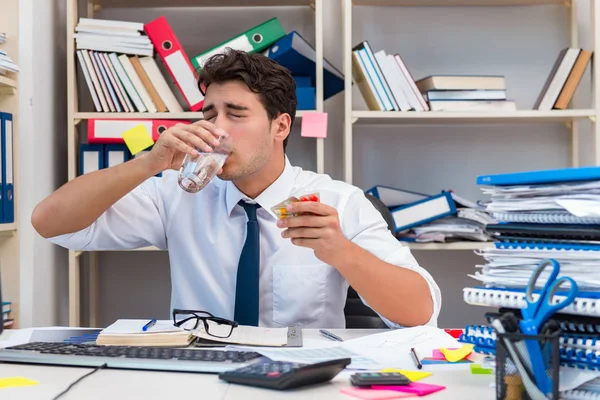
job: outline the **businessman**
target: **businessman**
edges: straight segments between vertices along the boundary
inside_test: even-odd
[[[436,325],[441,303],[440,290],[431,275],[420,266],[407,247],[398,242],[388,230],[385,221],[358,187],[290,165],[285,150],[296,112],[295,82],[288,70],[263,55],[230,50],[212,57],[200,71],[198,84],[205,95],[204,119],[188,125],[178,125],[163,132],[150,152],[122,164],[82,175],[68,182],[38,204],[32,215],[32,224],[40,235],[63,247],[80,250],[133,249],[149,245],[169,251],[172,286],[171,307],[208,311],[214,315],[250,325],[345,328],[344,308],[348,285],[352,285],[364,302],[379,314],[389,327],[397,328],[421,325]],[[177,172],[185,155],[213,149],[220,129],[230,133],[235,148],[216,178],[198,193],[191,194],[178,187]],[[271,208],[291,195],[319,191],[321,201],[294,203],[288,211],[311,214],[278,220]],[[163,171],[161,179],[154,176]]]

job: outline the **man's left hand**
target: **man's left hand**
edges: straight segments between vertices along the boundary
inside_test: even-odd
[[[311,248],[314,250],[315,256],[324,262],[335,267],[336,263],[339,263],[341,258],[348,255],[347,251],[352,247],[352,242],[347,239],[342,232],[337,211],[336,209],[328,205],[318,202],[296,202],[288,205],[287,210],[288,213],[308,213],[308,214],[285,218],[278,220],[277,225],[281,228],[288,228],[282,231],[282,237],[291,239],[292,243],[299,246]]]

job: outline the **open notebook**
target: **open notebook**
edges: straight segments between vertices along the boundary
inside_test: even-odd
[[[228,338],[217,338],[206,333],[202,328],[191,332],[174,326],[172,320],[158,320],[155,325],[145,331],[141,330],[148,320],[136,319],[120,319],[101,331],[97,338],[96,343],[100,345],[139,346],[184,347],[194,344],[200,346],[222,346],[233,344],[252,346],[271,346],[275,347],[284,346],[302,346],[302,340],[298,329],[290,328],[270,328],[247,326],[237,326]]]

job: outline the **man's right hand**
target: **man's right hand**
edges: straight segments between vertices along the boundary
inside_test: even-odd
[[[219,143],[218,139],[220,135],[219,130],[215,125],[205,120],[201,120],[191,124],[179,123],[163,132],[158,139],[151,150],[147,155],[154,171],[158,173],[168,169],[179,170],[186,154],[194,157],[198,155],[198,150],[205,152],[211,152]]]

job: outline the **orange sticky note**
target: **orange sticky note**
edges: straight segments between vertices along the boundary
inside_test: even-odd
[[[143,124],[140,124],[124,132],[122,135],[125,143],[129,149],[132,155],[134,155],[141,151],[146,149],[154,144],[154,140],[153,140],[151,135]]]
[[[9,377],[5,378],[0,378],[0,389],[20,387],[29,386],[33,386],[38,384],[38,382],[33,380],[22,377]]]
[[[456,349],[441,348],[440,350],[444,355],[448,361],[453,362],[462,360],[471,354],[473,350],[474,346],[473,344],[466,344],[461,347]]]
[[[328,114],[323,112],[305,111],[303,113],[301,125],[301,136],[306,137],[322,138],[326,138],[327,134]]]

